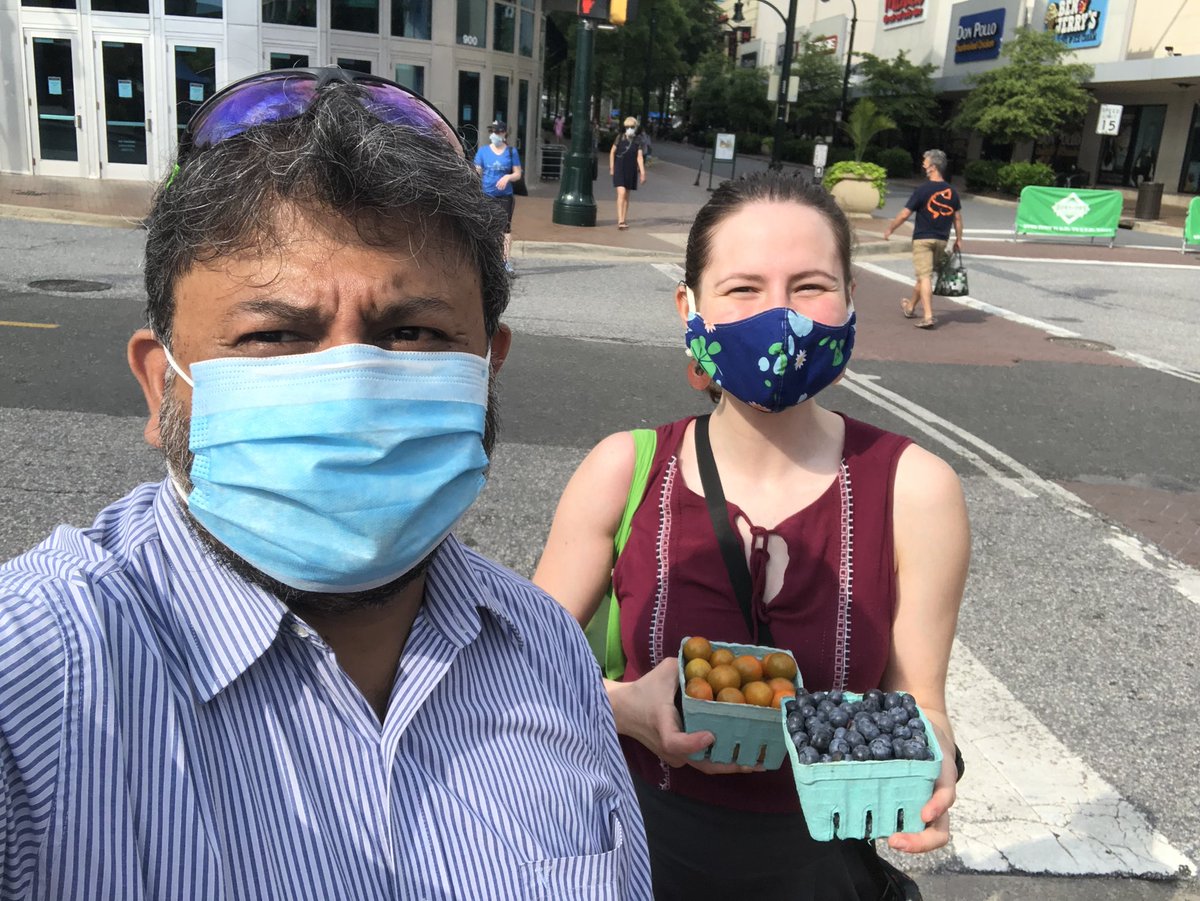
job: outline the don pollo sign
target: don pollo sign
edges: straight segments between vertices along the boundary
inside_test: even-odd
[[[954,54],[954,63],[963,63],[998,58],[1004,28],[1005,8],[1000,8],[961,17],[957,27]]]
[[[885,29],[897,27],[916,23],[925,20],[927,0],[884,0],[884,10],[882,24]]]
[[[1108,0],[1060,0],[1048,4],[1045,16],[1045,29],[1053,32],[1059,41],[1077,49],[1098,46],[1102,41],[1104,23],[1107,17]]]

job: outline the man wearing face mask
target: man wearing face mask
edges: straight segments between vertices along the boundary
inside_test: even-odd
[[[421,98],[382,78],[326,69],[263,73],[225,88],[197,111],[180,142],[178,165],[153,200],[145,259],[149,327],[132,336],[127,355],[149,405],[146,439],[165,453],[168,476],[110,505],[88,529],[60,527],[38,547],[0,567],[0,897],[27,899],[252,899],[572,897],[586,889],[603,897],[649,898],[643,827],[589,647],[571,619],[537,588],[457,542],[450,530],[482,489],[497,426],[492,381],[506,357],[512,335],[499,319],[508,301],[498,210],[489,204],[450,124]]]
[[[476,170],[482,178],[484,193],[495,201],[505,214],[507,223],[504,238],[504,267],[508,275],[512,277],[515,273],[510,261],[511,237],[511,226],[515,203],[513,183],[521,178],[523,172],[518,151],[506,143],[507,127],[503,121],[497,120],[492,122],[489,131],[489,143],[477,149],[474,159]]]
[[[646,179],[644,155],[641,142],[637,134],[637,120],[631,116],[625,118],[623,126],[624,131],[614,142],[610,151],[610,170],[617,197],[617,228],[623,230],[628,228],[629,191],[637,190],[638,184],[644,184]]]

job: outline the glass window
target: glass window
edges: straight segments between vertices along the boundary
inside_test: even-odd
[[[370,61],[361,59],[336,57],[336,65],[343,69],[371,74],[371,65]]]
[[[91,7],[93,12],[101,11],[106,12],[135,13],[148,14],[149,0],[92,0]]]
[[[423,66],[407,64],[396,64],[394,68],[394,81],[424,96],[425,91],[424,80],[425,75]]]
[[[493,106],[494,110],[492,120],[497,121],[508,122],[509,118],[508,112],[509,104],[509,78],[505,76],[495,76],[493,87]]]
[[[22,0],[21,7],[32,7],[62,9],[68,9],[72,10],[76,8],[76,4],[75,0]]]
[[[480,74],[476,72],[460,71],[458,90],[458,128],[467,149],[477,147],[479,134],[479,116]]]
[[[262,7],[262,20],[264,24],[278,24],[311,27],[316,27],[316,6],[317,0],[263,0]]]
[[[457,0],[457,43],[467,46],[483,48],[487,46],[486,35],[487,0]]]
[[[518,98],[517,131],[515,141],[519,151],[525,153],[525,140],[527,132],[529,105],[529,81],[522,79],[519,83]]]
[[[40,158],[44,160],[78,161],[72,46],[69,38],[33,37],[34,76],[35,80]]]
[[[165,0],[165,15],[221,19],[223,15],[223,0]]]
[[[272,52],[270,55],[270,69],[274,70],[279,69],[308,67],[309,63],[309,57],[305,54],[295,54],[283,52]]]
[[[535,40],[535,17],[533,12],[523,9],[520,12],[520,38],[519,49],[522,56],[529,57],[533,56]]]
[[[147,148],[145,94],[142,44],[130,42],[101,41],[103,92],[108,163],[142,165],[147,164]]]
[[[174,54],[175,66],[175,100],[177,137],[182,134],[191,117],[203,102],[215,92],[216,78],[215,63],[216,53],[214,48],[176,45]]]
[[[431,40],[431,0],[392,0],[392,11],[391,36]]]
[[[496,2],[494,6],[494,39],[493,46],[495,50],[510,53],[514,51],[516,24],[515,7],[509,4]]]
[[[379,33],[379,0],[332,0],[331,29],[371,33]]]
[[[1181,174],[1179,190],[1183,193],[1200,194],[1200,102],[1193,107],[1191,126]]]

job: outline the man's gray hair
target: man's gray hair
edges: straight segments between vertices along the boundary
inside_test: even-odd
[[[948,167],[948,158],[945,152],[939,149],[932,149],[925,152],[923,156],[928,160],[931,165],[935,167],[943,178],[946,176]]]
[[[442,137],[414,128],[383,123],[357,103],[360,87],[338,82],[324,88],[308,111],[294,119],[256,126],[237,136],[185,155],[173,178],[157,189],[147,223],[145,266],[148,324],[161,341],[170,342],[176,282],[195,265],[243,252],[285,247],[288,207],[319,218],[339,218],[353,227],[364,244],[390,248],[403,241],[410,252],[458,253],[477,270],[481,282],[485,329],[491,337],[509,300],[509,285],[503,263],[504,213],[484,196],[474,166]]]

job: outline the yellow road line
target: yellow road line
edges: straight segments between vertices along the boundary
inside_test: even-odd
[[[6,321],[0,320],[0,326],[27,328],[54,329],[59,328],[58,324],[11,321]]]

